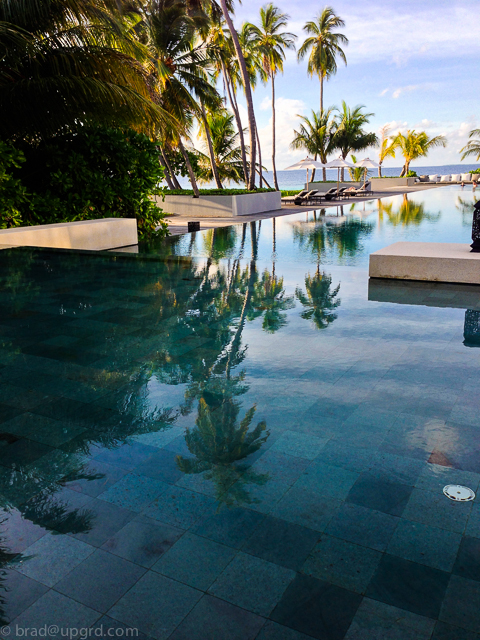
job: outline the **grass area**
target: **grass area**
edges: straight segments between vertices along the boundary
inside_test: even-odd
[[[259,188],[255,190],[237,189],[199,189],[200,195],[207,196],[214,196],[223,195],[227,196],[232,195],[253,194],[258,193],[274,192],[276,190],[272,189]],[[193,190],[189,189],[182,189],[180,190],[166,190],[164,195],[186,195],[193,196]]]

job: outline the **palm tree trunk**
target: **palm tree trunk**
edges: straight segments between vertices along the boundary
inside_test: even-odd
[[[223,61],[221,61],[223,73],[231,107],[233,111],[235,118],[239,135],[243,168],[246,188],[248,189],[249,176],[248,169],[245,146],[245,142],[243,128],[239,112],[234,89],[230,83],[230,79]]]
[[[271,77],[272,91],[272,162],[273,172],[274,186],[277,191],[279,190],[277,177],[275,160],[276,150],[276,121],[275,98],[275,94],[274,75],[273,72]]]
[[[167,183],[168,187],[170,190],[174,190],[173,184],[170,175],[168,168],[165,163],[163,156],[160,150],[159,151],[159,163],[164,170],[164,176]]]
[[[187,167],[187,170],[189,174],[189,178],[194,192],[194,198],[199,198],[200,195],[191,163],[186,150],[180,137],[179,136],[178,144]]]
[[[168,158],[162,147],[160,147],[160,151],[162,159],[164,162],[164,164],[170,175],[173,184],[173,188],[181,190],[181,186],[176,177],[169,162]]]
[[[382,176],[382,163],[380,160],[378,170],[378,177],[381,178]]]
[[[322,115],[323,111],[323,91],[324,77],[322,72],[320,75],[320,115]]]
[[[258,148],[259,162],[259,167],[258,171],[260,179],[259,185],[261,189],[262,187],[264,178],[263,177],[262,157],[261,152],[261,148],[259,136],[258,132],[258,128],[256,125],[256,136]]]
[[[315,174],[316,174],[316,170],[315,167],[312,171],[311,180],[311,182],[314,182]],[[314,156],[314,160],[317,160],[317,155],[315,152]]]
[[[234,26],[228,10],[226,0],[220,0],[222,11],[231,35],[240,69],[246,97],[249,127],[250,161],[251,170],[249,174],[248,187],[251,191],[255,188],[256,142],[255,132],[256,128],[252,94],[250,82],[245,60],[242,52],[237,33]]]
[[[212,171],[215,183],[216,183],[217,189],[223,189],[218,170],[215,160],[214,151],[212,142],[211,133],[207,118],[203,101],[201,102],[202,117],[206,135],[209,154]]]
[[[327,177],[326,176],[326,169],[324,168],[322,168],[322,177],[324,182],[326,182]]]

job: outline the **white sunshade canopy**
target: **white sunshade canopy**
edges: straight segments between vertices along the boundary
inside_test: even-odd
[[[364,158],[363,160],[357,162],[355,166],[358,167],[370,168],[374,169],[375,168],[379,168],[380,165],[376,162],[368,158]]]
[[[359,164],[355,164],[351,163],[345,160],[341,157],[338,158],[333,160],[329,162],[324,165],[326,168],[353,168]]]
[[[284,169],[286,171],[292,170],[296,170],[317,169],[322,168],[327,165],[325,165],[320,162],[308,157],[301,160],[294,164]]]

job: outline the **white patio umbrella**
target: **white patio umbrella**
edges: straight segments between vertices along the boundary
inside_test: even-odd
[[[337,192],[339,189],[339,172],[340,168],[354,168],[356,165],[349,162],[345,160],[340,156],[338,158],[327,163],[325,165],[326,168],[338,168],[337,177]]]
[[[366,158],[356,163],[356,167],[363,167],[367,169],[372,168],[376,168],[378,169],[380,165],[376,162],[368,158]],[[364,178],[364,183],[364,187],[366,183],[367,171],[365,171]]]
[[[320,162],[313,159],[309,157],[307,157],[301,160],[294,164],[284,169],[286,171],[304,169],[306,169],[306,180],[307,186],[309,181],[308,178],[310,169],[320,169],[327,165],[325,165]]]

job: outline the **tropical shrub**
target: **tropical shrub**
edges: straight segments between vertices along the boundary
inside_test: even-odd
[[[271,192],[276,191],[273,189],[262,188],[258,188],[252,191],[244,189],[199,189],[200,196],[216,196],[220,195],[223,196],[234,195],[251,194]],[[193,189],[181,189],[179,190],[168,190],[164,192],[164,195],[188,195],[193,196]],[[297,193],[297,191],[291,193]]]
[[[409,177],[418,177],[417,173],[415,171],[411,170],[410,169],[406,175],[407,179]]]
[[[0,141],[0,228],[4,229],[21,225],[21,209],[28,201],[27,190],[19,178],[13,176],[12,173],[15,169],[20,169],[25,160],[25,156],[22,152],[11,145]]]
[[[73,133],[51,139],[36,146],[24,146],[25,164],[16,167],[15,177],[21,180],[29,193],[18,208],[21,217],[17,224],[30,225],[76,221],[109,217],[133,217],[137,219],[139,235],[143,238],[167,234],[167,226],[163,219],[163,212],[151,198],[164,194],[159,184],[163,176],[163,169],[159,164],[157,147],[148,137],[130,130],[122,131],[114,129],[94,127],[77,134]],[[1,217],[8,222],[7,214],[2,208]]]

